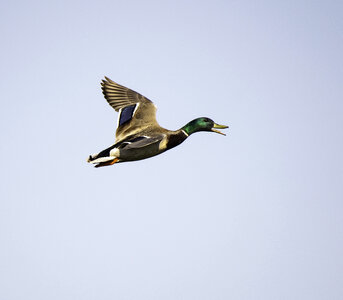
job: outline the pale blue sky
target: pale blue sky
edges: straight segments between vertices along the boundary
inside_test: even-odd
[[[2,108],[0,112],[1,138],[0,154],[2,158],[0,216],[0,299],[8,300],[189,299],[343,299],[343,232],[342,207],[343,163],[342,156],[343,100],[343,1],[120,1],[3,1],[0,5],[1,55],[0,81]],[[158,123],[167,128],[177,129],[196,117],[205,116],[230,127],[226,137],[208,133],[196,133],[180,146],[159,156],[147,160],[97,169],[86,163],[87,156],[113,144],[117,115],[101,95],[100,82],[104,75],[143,94],[156,103]]]

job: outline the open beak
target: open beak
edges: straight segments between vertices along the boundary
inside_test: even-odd
[[[220,129],[224,129],[229,127],[225,125],[221,125],[214,123],[213,128],[212,127],[211,131],[221,134],[225,136],[227,134],[225,134],[218,130],[214,129],[215,128]]]

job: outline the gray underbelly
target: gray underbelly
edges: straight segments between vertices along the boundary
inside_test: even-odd
[[[129,148],[129,147],[122,149],[119,150],[119,156],[120,160],[127,161],[131,161],[140,160],[154,156],[164,152],[159,150],[159,142],[155,144],[149,145],[142,148]]]

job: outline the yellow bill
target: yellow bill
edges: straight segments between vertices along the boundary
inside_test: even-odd
[[[212,131],[220,134],[225,136],[227,134],[225,134],[218,130],[215,130],[217,129],[225,129],[229,127],[225,125],[221,125],[214,123],[213,127],[211,130]],[[215,129],[214,128],[215,128],[217,128]]]

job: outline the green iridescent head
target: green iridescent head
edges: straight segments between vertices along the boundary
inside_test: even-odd
[[[216,124],[214,121],[206,117],[202,117],[193,120],[186,124],[182,129],[183,130],[189,135],[199,131],[210,131],[225,135],[225,134],[215,129],[222,129],[229,128],[227,127],[229,126]]]

